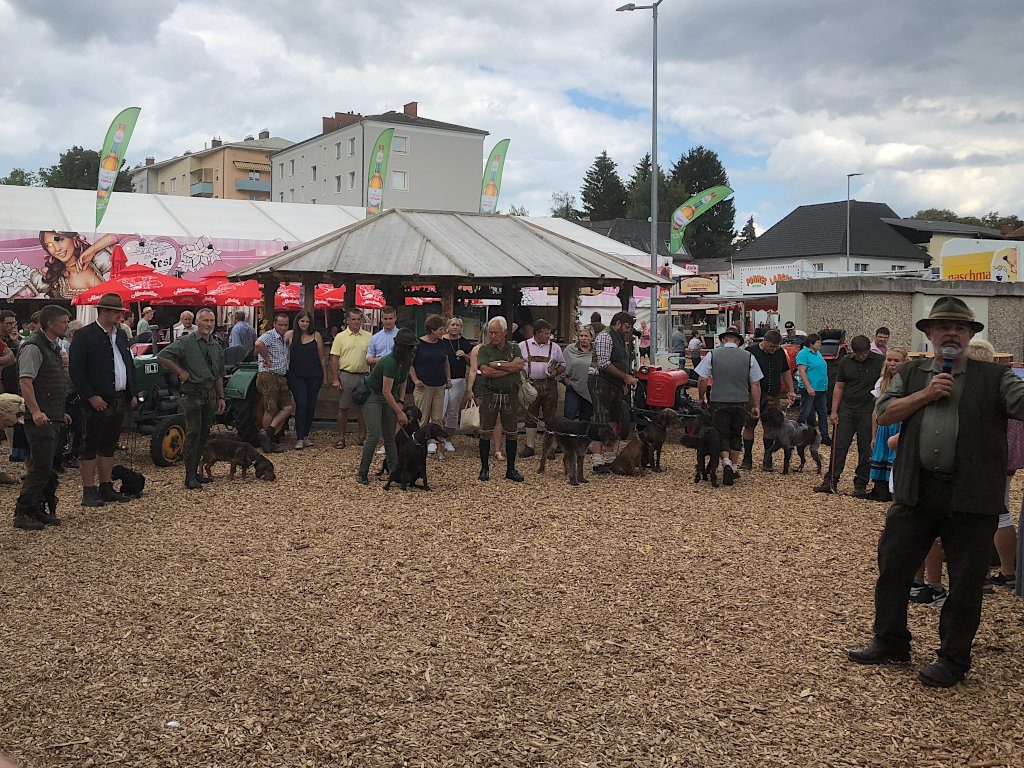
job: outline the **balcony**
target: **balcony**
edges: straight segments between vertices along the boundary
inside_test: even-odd
[[[197,197],[212,197],[213,193],[213,182],[205,181],[191,184],[190,189],[190,196]]]
[[[235,182],[235,190],[239,192],[261,192],[269,194],[271,191],[271,181],[262,181],[247,179],[237,179]]]

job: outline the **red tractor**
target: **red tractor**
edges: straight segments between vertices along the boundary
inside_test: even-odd
[[[692,385],[687,372],[681,369],[675,370],[664,370],[659,366],[645,365],[640,367],[636,374],[638,382],[634,392],[633,407],[634,419],[639,427],[645,424],[653,412],[667,408],[676,411],[685,434],[694,434],[697,418],[700,412],[700,404],[688,395],[687,389]]]

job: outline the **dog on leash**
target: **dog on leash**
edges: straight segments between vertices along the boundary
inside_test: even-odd
[[[667,429],[671,426],[679,423],[678,414],[672,409],[666,408],[656,412],[647,424],[641,431],[644,436],[644,443],[643,466],[649,468],[655,472],[662,472],[661,462],[662,450],[667,434]]]
[[[646,448],[644,433],[640,432],[637,436],[628,441],[625,447],[620,451],[611,465],[612,473],[626,476],[645,475],[644,459]]]
[[[248,469],[252,467],[256,478],[268,481],[276,481],[276,475],[273,463],[249,444],[238,440],[223,438],[212,438],[207,441],[200,463],[201,468],[207,478],[212,478],[212,466],[216,463],[222,461],[230,462],[230,469],[229,478],[233,480],[237,470],[241,467],[242,479],[246,478]]]
[[[614,430],[608,424],[597,424],[587,421],[571,420],[557,416],[547,420],[538,473],[545,473],[546,463],[553,440],[562,451],[565,475],[571,486],[589,482],[584,475],[584,459],[589,443],[596,440],[602,442],[602,448],[606,450],[614,445],[616,438]]]
[[[802,471],[806,463],[805,451],[809,449],[811,456],[815,462],[818,474],[822,473],[822,461],[819,450],[821,442],[819,431],[813,426],[799,423],[786,417],[782,410],[773,407],[765,409],[761,416],[763,427],[774,430],[773,453],[781,449],[784,453],[783,474],[789,474],[792,454],[795,448],[799,455],[800,463],[796,471]]]
[[[719,486],[717,473],[720,461],[721,447],[721,437],[717,429],[713,424],[708,409],[703,409],[700,413],[697,424],[696,469],[694,479],[694,484],[698,484],[703,480],[708,480],[715,489]]]
[[[429,422],[413,433],[399,450],[397,467],[389,472],[389,478],[385,485],[383,490],[390,490],[391,483],[398,483],[403,492],[410,486],[427,491],[431,491],[427,478],[427,443],[432,440],[438,441],[446,439],[449,433],[438,423]],[[417,479],[422,479],[422,486],[415,485]]]
[[[409,422],[400,428],[396,434],[396,447],[399,452],[405,444],[420,427],[422,419],[422,410],[412,403],[407,403],[403,408],[405,414]],[[385,457],[376,476],[381,477],[389,473],[389,470],[386,457]]]

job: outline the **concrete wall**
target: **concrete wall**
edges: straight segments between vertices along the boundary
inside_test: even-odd
[[[1008,284],[967,281],[936,281],[908,278],[874,277],[838,277],[790,281],[778,285],[781,320],[793,319],[798,327],[814,333],[827,324],[846,329],[848,336],[862,333],[871,337],[876,328],[884,325],[892,330],[892,343],[908,347],[912,351],[931,351],[927,338],[913,326],[916,320],[927,316],[936,300],[942,295],[953,295],[965,301],[986,328],[977,337],[991,341],[999,352],[1011,353],[1016,361],[1024,360],[1024,283]]]

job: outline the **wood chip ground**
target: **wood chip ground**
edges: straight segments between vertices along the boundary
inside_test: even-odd
[[[0,749],[24,766],[605,766],[936,766],[1020,768],[1024,763],[1024,603],[1002,588],[986,598],[973,671],[964,685],[946,692],[921,688],[915,671],[935,657],[938,610],[910,606],[915,655],[910,667],[866,668],[847,664],[844,650],[870,639],[876,545],[885,505],[811,493],[816,476],[747,473],[733,489],[692,485],[693,451],[673,444],[665,449],[666,473],[639,478],[597,477],[577,489],[565,484],[559,460],[539,477],[535,458],[519,462],[527,483],[509,484],[495,461],[490,483],[478,483],[476,443],[459,437],[454,458],[430,464],[433,493],[363,488],[354,482],[358,448],[334,450],[329,433],[317,432],[317,448],[275,456],[278,482],[227,480],[223,464],[205,493],[184,491],[181,468],[156,469],[138,453],[149,482],[144,500],[100,509],[82,509],[77,472],[65,473],[60,491],[64,527],[31,534],[0,525]],[[17,489],[3,486],[0,499],[11,511]],[[1011,505],[1021,508],[1021,482],[1016,481]]]

